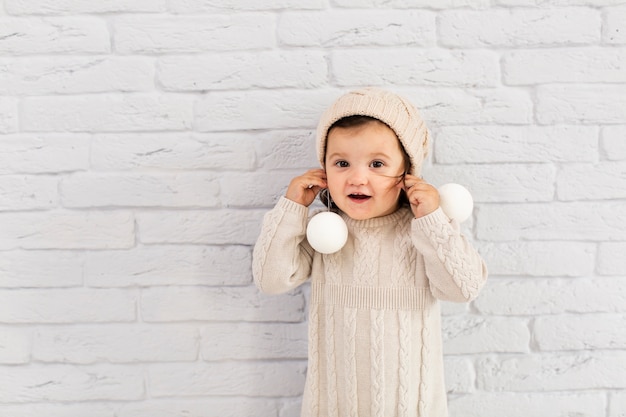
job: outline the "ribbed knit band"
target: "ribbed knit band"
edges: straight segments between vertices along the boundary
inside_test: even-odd
[[[322,283],[312,283],[312,302],[315,304],[326,304],[350,308],[364,309],[420,311],[433,304],[432,296],[428,288],[406,287],[402,288],[398,287],[394,288],[374,287],[360,287],[344,285],[337,285]]]
[[[405,151],[409,156],[411,164],[411,174],[420,176],[423,161],[427,154],[429,137],[427,128],[417,109],[410,103],[401,97],[391,92],[377,88],[366,88],[364,89],[350,92],[340,97],[328,108],[319,121],[316,137],[316,148],[321,166],[325,167],[326,142],[329,128],[337,121],[345,117],[358,115],[376,118],[390,127],[396,134]]]

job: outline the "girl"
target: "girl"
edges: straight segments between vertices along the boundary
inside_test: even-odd
[[[311,279],[312,294],[309,309],[309,364],[303,400],[302,417],[368,416],[443,417],[447,415],[446,394],[444,382],[439,300],[468,302],[477,296],[487,277],[486,268],[481,258],[460,233],[458,223],[449,219],[440,208],[438,190],[420,178],[422,163],[427,153],[428,137],[426,126],[415,108],[401,97],[380,89],[371,88],[344,94],[323,115],[317,128],[317,152],[322,168],[311,170],[291,180],[286,193],[265,217],[253,256],[254,281],[261,291],[273,294],[286,292]],[[305,238],[309,207],[319,191],[347,223],[349,235],[346,245],[338,252],[324,255],[314,251]]]

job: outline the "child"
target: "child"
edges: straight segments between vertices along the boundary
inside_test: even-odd
[[[318,125],[316,143],[322,169],[313,169],[291,180],[285,195],[264,218],[261,233],[255,246],[253,258],[253,277],[261,291],[272,294],[289,291],[311,278],[311,300],[309,308],[309,363],[303,400],[302,417],[368,416],[443,417],[447,415],[446,393],[444,382],[439,300],[466,302],[476,297],[488,275],[481,257],[460,234],[458,222],[449,220],[440,207],[437,189],[420,178],[422,163],[427,153],[428,135],[425,124],[413,106],[395,94],[374,87],[344,94],[325,112]],[[346,245],[338,252],[324,255],[314,251],[305,238],[309,207],[320,190],[327,190],[333,207],[347,223],[349,235]]]

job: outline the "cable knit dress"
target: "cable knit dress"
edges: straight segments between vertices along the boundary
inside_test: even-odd
[[[447,413],[439,306],[437,300],[468,301],[475,297],[486,280],[487,272],[481,257],[464,239],[456,222],[450,222],[441,209],[416,220],[409,208],[402,208],[390,215],[366,220],[354,220],[342,214],[349,231],[348,243],[338,253],[325,255],[315,252],[306,241],[307,208],[283,197],[264,218],[261,233],[254,250],[253,271],[255,282],[261,291],[273,294],[286,292],[311,279],[312,294],[309,309],[309,361],[301,416],[306,417],[445,417]]]

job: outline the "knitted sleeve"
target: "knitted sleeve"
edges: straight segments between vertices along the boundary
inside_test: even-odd
[[[412,220],[412,242],[424,258],[426,272],[430,285],[431,291],[436,298],[443,300],[461,302],[470,301],[477,297],[487,278],[487,268],[478,252],[470,245],[460,231],[459,223],[450,221],[440,207],[434,212],[421,218]]]
[[[310,274],[313,251],[305,240],[308,208],[285,198],[281,197],[276,206],[264,216],[261,231],[254,248],[252,266],[254,282],[261,291],[270,294],[278,294],[286,292],[298,286],[307,280]]]

